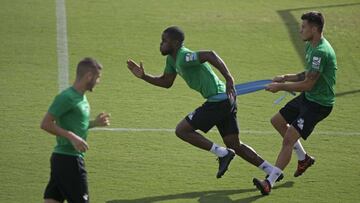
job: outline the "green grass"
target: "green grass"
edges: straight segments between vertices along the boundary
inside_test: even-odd
[[[238,158],[232,164],[228,173],[220,181],[215,178],[217,164],[213,155],[197,149],[183,142],[170,132],[123,132],[91,131],[88,141],[90,148],[85,159],[89,175],[90,195],[92,202],[120,203],[124,202],[356,202],[360,200],[357,190],[360,185],[360,170],[358,149],[360,138],[355,135],[325,135],[320,132],[358,132],[360,91],[359,73],[360,39],[360,1],[248,1],[169,1],[159,0],[127,1],[105,0],[101,1],[66,1],[67,12],[70,68],[70,83],[74,78],[75,64],[85,56],[94,56],[104,65],[102,81],[93,93],[88,93],[93,115],[101,111],[112,112],[112,127],[139,128],[174,128],[183,117],[203,102],[199,94],[189,89],[179,76],[173,87],[167,90],[148,85],[132,76],[124,62],[129,58],[144,62],[146,72],[159,75],[164,69],[164,59],[159,52],[160,35],[163,29],[170,25],[178,25],[184,29],[186,36],[186,46],[192,50],[213,49],[224,59],[234,76],[237,83],[259,79],[270,78],[277,74],[298,72],[302,70],[303,59],[298,54],[301,47],[296,34],[300,15],[307,10],[318,10],[324,13],[326,18],[325,36],[332,44],[336,52],[339,66],[337,86],[338,97],[332,114],[324,121],[319,124],[310,139],[303,143],[306,150],[317,158],[317,163],[302,177],[293,179],[292,174],[296,166],[295,155],[285,172],[285,178],[268,197],[262,197],[252,184],[252,177],[263,177],[262,172]],[[49,157],[55,142],[55,138],[38,129],[41,119],[58,90],[57,71],[55,1],[27,0],[2,1],[0,32],[0,69],[1,73],[0,110],[0,202],[41,202],[43,191],[49,177]],[[262,92],[238,97],[239,113],[239,123],[243,132],[252,130],[274,132],[264,135],[241,133],[241,140],[253,147],[266,159],[273,163],[281,146],[281,139],[272,129],[268,119],[282,106],[273,106],[272,102],[281,95]],[[220,144],[222,139],[213,131],[206,136]],[[294,17],[284,20],[279,13]]]

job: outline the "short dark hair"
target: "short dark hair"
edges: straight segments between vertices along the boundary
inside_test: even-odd
[[[79,79],[83,77],[86,73],[91,71],[92,72],[98,71],[102,69],[102,65],[99,63],[93,58],[89,57],[86,57],[80,61],[77,66],[76,77]]]
[[[324,17],[320,12],[316,11],[310,11],[312,12],[304,13],[301,17],[302,20],[306,20],[311,24],[316,26],[320,32],[320,34],[323,30],[324,24],[325,24],[324,19]]]
[[[176,40],[180,42],[181,44],[185,40],[185,36],[183,31],[177,26],[171,26],[167,28],[162,32],[168,34],[169,36],[172,40]]]

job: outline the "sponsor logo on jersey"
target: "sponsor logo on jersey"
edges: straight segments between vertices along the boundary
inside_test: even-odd
[[[321,68],[320,67],[321,59],[321,57],[314,56],[312,60],[312,68],[317,69]]]
[[[82,109],[83,113],[88,114],[90,113],[90,109],[89,105],[86,105],[82,107]]]
[[[194,61],[197,60],[197,56],[196,53],[187,53],[185,56],[185,61],[188,62]]]

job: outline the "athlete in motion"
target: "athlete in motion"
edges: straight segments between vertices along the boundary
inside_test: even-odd
[[[182,77],[190,88],[195,90],[201,94],[207,100],[204,104],[188,115],[177,125],[175,133],[181,139],[201,149],[212,152],[219,157],[219,169],[216,175],[217,178],[221,178],[226,171],[235,153],[250,163],[263,170],[268,174],[272,171],[272,165],[265,161],[249,146],[239,141],[239,130],[237,122],[237,113],[236,94],[234,88],[234,80],[226,65],[220,57],[213,51],[192,51],[184,46],[184,33],[179,27],[173,26],[165,29],[162,34],[162,40],[160,44],[160,51],[162,55],[167,56],[165,68],[163,74],[159,76],[153,76],[145,73],[144,68],[142,63],[139,65],[129,58],[127,65],[131,72],[137,77],[153,85],[165,88],[170,88],[178,74]],[[214,126],[217,127],[227,148],[214,143],[196,131],[198,129],[206,133]],[[210,64],[221,72],[227,83],[225,84],[218,78],[211,68]],[[228,97],[221,100],[212,99],[209,97],[226,92]]]
[[[305,48],[306,55],[305,58],[305,71],[297,74],[291,74],[281,75],[274,78],[272,83],[268,85],[266,89],[271,92],[286,91],[291,91],[302,92],[299,96],[287,103],[277,114],[272,117],[271,122],[274,127],[283,138],[282,147],[277,159],[275,166],[269,177],[263,181],[254,178],[253,182],[263,195],[269,194],[275,182],[290,161],[293,149],[296,153],[298,158],[298,165],[294,174],[295,178],[301,175],[315,162],[315,158],[306,153],[299,139],[300,138],[307,139],[314,129],[316,124],[328,116],[332,110],[335,100],[335,90],[337,63],[335,53],[331,45],[323,36],[324,18],[321,13],[315,11],[306,13],[301,16],[302,22],[300,33],[302,39],[306,41]]]

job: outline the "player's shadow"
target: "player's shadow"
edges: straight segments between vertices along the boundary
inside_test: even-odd
[[[360,89],[358,90],[347,91],[338,93],[337,92],[335,96],[338,97],[345,96],[351,94],[355,94],[360,93]]]
[[[170,200],[180,200],[193,199],[198,198],[198,202],[201,203],[244,203],[253,202],[258,199],[266,197],[260,194],[236,200],[233,200],[228,196],[236,194],[252,192],[256,192],[257,190],[256,188],[246,189],[222,190],[217,190],[197,192],[182,193],[178,194],[174,194],[159,196],[155,196],[147,197],[136,199],[111,200],[110,200],[105,203],[149,203],[165,201]],[[294,183],[292,180],[287,182],[283,183],[276,186],[272,189],[274,190],[282,188],[288,188],[293,187]]]

